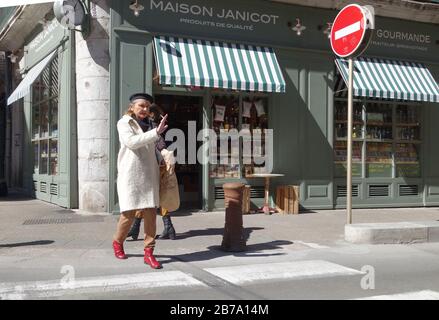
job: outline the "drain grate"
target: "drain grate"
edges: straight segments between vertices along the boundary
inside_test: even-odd
[[[31,225],[54,224],[58,224],[79,223],[91,223],[104,222],[104,217],[102,216],[92,216],[88,217],[76,216],[74,217],[52,217],[28,219],[23,222],[23,225]]]

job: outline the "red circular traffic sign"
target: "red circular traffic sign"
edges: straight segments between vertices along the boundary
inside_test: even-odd
[[[332,49],[336,55],[343,58],[346,57],[351,56],[357,53],[362,44],[366,34],[367,28],[367,19],[366,14],[362,7],[356,4],[352,4],[345,7],[339,12],[334,21],[332,26],[330,40]]]

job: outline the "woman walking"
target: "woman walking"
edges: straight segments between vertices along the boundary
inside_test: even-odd
[[[127,112],[117,123],[120,145],[117,166],[118,171],[117,184],[117,189],[121,214],[114,237],[113,246],[115,256],[119,259],[127,259],[123,245],[133,221],[136,211],[142,211],[144,220],[144,262],[155,269],[161,268],[161,264],[156,260],[153,254],[155,245],[156,227],[156,209],[159,205],[159,168],[156,157],[155,144],[161,133],[167,129],[166,114],[154,130],[144,132],[138,122],[149,116],[149,108],[154,101],[151,95],[143,93],[137,93],[130,97],[130,105]]]
[[[141,121],[140,124],[144,132],[154,129],[159,125],[161,118],[164,114],[163,110],[157,105],[153,103],[149,109],[149,117]],[[174,240],[176,237],[176,233],[171,218],[170,212],[166,208],[160,207],[160,214],[161,214],[164,226],[162,234],[157,239],[169,239]],[[156,150],[157,160],[159,164],[161,178],[169,169],[173,170],[173,163],[169,164],[166,163],[168,159],[164,159],[161,153],[166,147],[166,143],[164,137],[160,136],[156,143]],[[141,222],[143,216],[139,210],[135,215],[135,220],[129,231],[127,237],[132,237],[133,240],[137,240],[139,234]]]

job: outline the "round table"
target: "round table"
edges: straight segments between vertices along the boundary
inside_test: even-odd
[[[269,194],[270,178],[277,177],[283,177],[284,175],[285,174],[267,173],[255,173],[257,174],[252,174],[245,177],[248,178],[264,178],[265,180],[265,190],[264,188],[265,194],[264,199],[264,203],[263,207],[259,208],[259,211],[264,213],[265,214],[275,213],[277,209],[269,207]]]

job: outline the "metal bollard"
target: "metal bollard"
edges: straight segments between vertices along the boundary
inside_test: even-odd
[[[243,235],[243,226],[242,205],[244,186],[242,183],[225,183],[223,186],[225,198],[225,225],[223,238],[221,246],[221,250],[235,252],[244,251],[246,248],[246,242]]]

